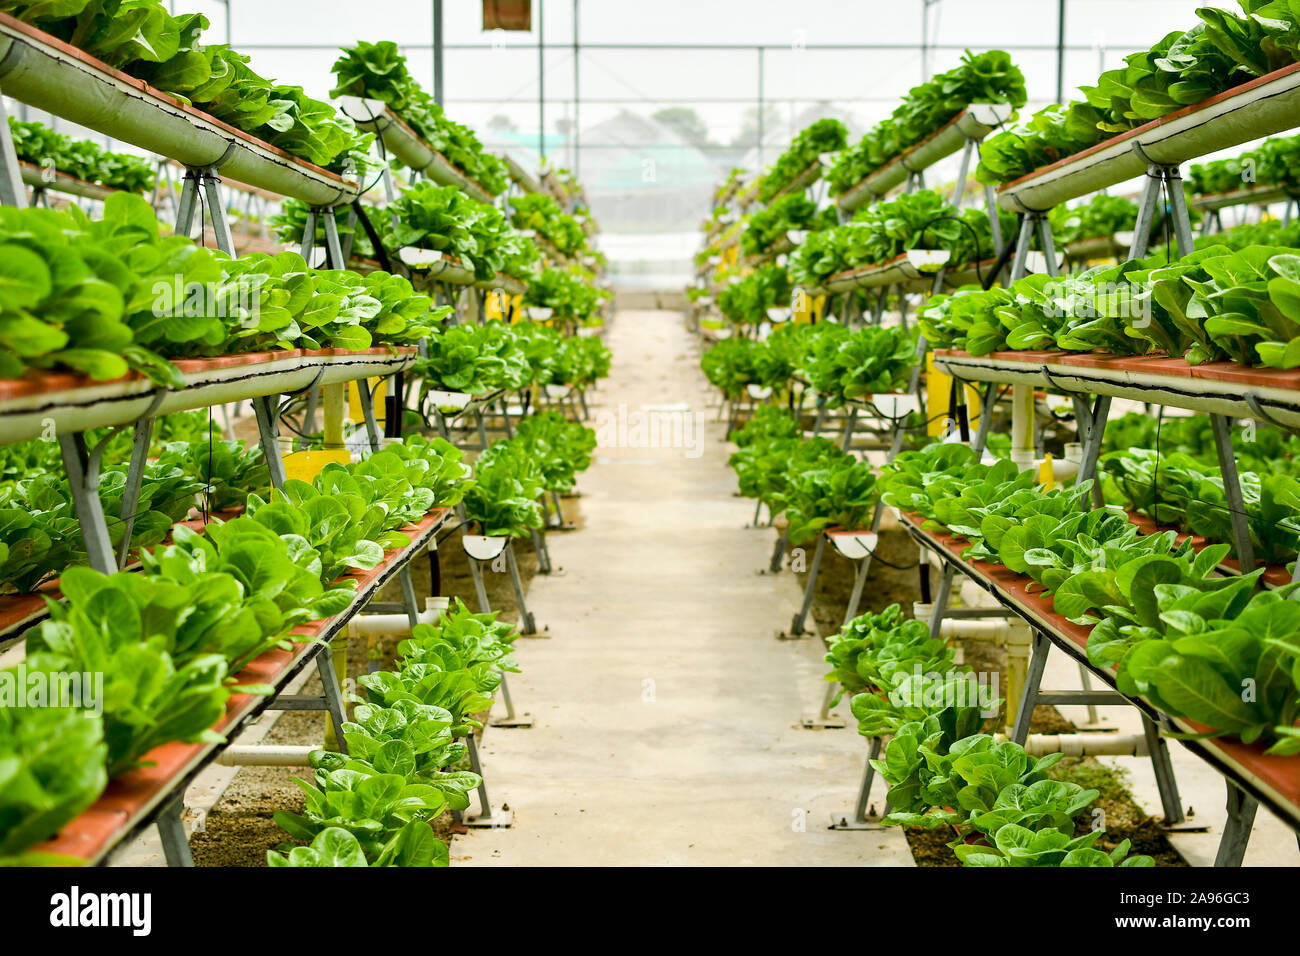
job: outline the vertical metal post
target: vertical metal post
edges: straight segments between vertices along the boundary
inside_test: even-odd
[[[537,0],[538,54],[538,102],[539,116],[538,149],[539,155],[542,161],[546,161],[545,136],[545,92],[544,69],[544,17],[543,0]]]
[[[804,625],[812,603],[816,584],[825,547],[826,540],[825,536],[819,534],[801,608],[792,621],[790,632],[790,637],[796,637],[805,633]]]
[[[156,823],[166,863],[170,867],[193,867],[193,859],[184,828],[182,816],[184,807],[182,793],[161,810],[156,819]]]
[[[1233,536],[1236,555],[1242,574],[1248,574],[1255,569],[1255,557],[1249,524],[1246,514],[1236,462],[1231,443],[1231,420],[1225,415],[1211,414],[1211,421]]]
[[[1243,791],[1231,781],[1226,781],[1228,818],[1225,824],[1214,865],[1218,867],[1236,867],[1242,864],[1251,833],[1259,801]]]
[[[762,169],[764,164],[763,155],[765,131],[764,100],[765,71],[764,54],[764,47],[758,46],[757,52],[757,126],[758,140],[757,144],[758,168]]]
[[[105,575],[118,570],[98,491],[101,446],[88,450],[83,432],[58,435],[59,443],[90,566]]]
[[[123,491],[120,514],[124,525],[123,537],[118,558],[118,569],[125,568],[130,550],[130,545],[142,483],[144,470],[153,433],[154,418],[150,416],[142,419],[135,425],[134,430],[132,452],[129,464],[126,484]]]
[[[21,177],[21,172],[10,130],[8,117],[1,97],[0,99],[0,204],[21,208],[27,207],[26,190]]]
[[[233,237],[229,224],[226,208],[222,199],[219,180],[216,167],[211,167],[198,174],[207,200],[208,210],[213,226],[217,248],[231,256],[235,255]]]
[[[572,168],[576,179],[580,178],[580,143],[581,139],[580,128],[580,76],[579,57],[580,51],[579,28],[579,0],[573,0],[573,99],[574,123],[572,131],[573,143],[573,153]]]
[[[283,461],[280,455],[277,438],[278,432],[275,396],[257,396],[252,401],[259,430],[259,440],[268,468],[269,474],[273,488],[282,490],[286,477]]]
[[[1065,92],[1065,83],[1064,79],[1065,71],[1064,63],[1066,32],[1066,0],[1059,0],[1058,7],[1057,56],[1056,102],[1061,103],[1065,102],[1064,98]]]
[[[508,567],[520,612],[521,632],[524,636],[537,634],[535,619],[527,607],[522,583],[514,553],[512,542],[508,542],[505,549]]]
[[[1154,720],[1142,712],[1141,716],[1144,733],[1160,796],[1166,824],[1175,824],[1183,822],[1185,818],[1174,771],[1167,744]]]
[[[440,106],[444,106],[444,92],[443,69],[444,50],[443,27],[443,5],[442,0],[433,0],[432,13],[433,74],[434,101]]]
[[[378,452],[380,448],[380,433],[375,416],[373,404],[373,394],[368,380],[363,378],[356,381],[359,403],[362,411],[369,444],[372,452]]]
[[[1034,629],[1030,662],[1026,675],[1024,689],[1013,727],[1011,739],[1016,743],[1023,746],[1028,736],[1030,725],[1039,694],[1042,679],[1051,645],[1047,637],[1040,631]]]

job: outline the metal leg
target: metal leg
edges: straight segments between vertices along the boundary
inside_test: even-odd
[[[788,537],[788,528],[777,539],[769,566],[769,573],[779,573],[782,569],[783,561],[787,545]]]
[[[1180,257],[1194,252],[1195,246],[1180,170],[1176,164],[1165,168],[1165,178],[1168,188],[1174,231]],[[1287,219],[1289,225],[1290,200],[1287,200]]]
[[[480,562],[472,557],[467,557],[479,605],[479,613],[490,613],[491,609],[484,586]]]
[[[849,414],[846,422],[845,431],[842,443],[842,450],[846,452],[850,450],[852,440],[856,424],[857,410],[856,406],[849,408]]]
[[[1035,224],[1032,214],[1026,214],[1022,220],[1012,267],[1011,281],[1014,282],[1024,277],[1027,273],[1028,256],[1034,234]]]
[[[883,748],[882,737],[870,737],[870,749],[852,817],[847,814],[833,814],[830,829],[841,830],[882,829],[881,825],[872,821],[867,815],[871,788],[874,781],[875,770],[871,761],[879,759]]]
[[[347,719],[344,701],[337,674],[334,669],[332,650],[330,646],[322,646],[316,656],[316,663],[323,690],[325,708],[329,713],[335,737],[334,744],[341,753],[347,754],[347,747],[343,734],[343,725]]]
[[[227,211],[221,196],[220,181],[215,167],[211,167],[200,174],[201,183],[207,199],[208,211],[212,221],[217,248],[231,256],[235,255],[233,236],[230,229]]]
[[[117,562],[113,553],[111,541],[98,492],[101,446],[88,450],[83,432],[76,432],[71,434],[58,436],[62,456],[88,556],[90,566],[101,573],[110,574],[117,570]]]
[[[326,238],[327,268],[342,269],[346,267],[346,261],[343,256],[334,210],[332,207],[324,207],[320,211],[325,229]]]
[[[536,634],[537,630],[533,615],[528,611],[521,579],[511,542],[506,545],[505,551],[507,562],[519,608],[521,625],[521,634],[527,636]]]
[[[1253,826],[1254,820],[1258,807],[1258,800],[1247,794],[1230,781],[1226,781],[1228,818],[1225,825],[1214,864],[1215,867],[1236,867],[1242,864]]]
[[[124,526],[123,537],[118,556],[118,569],[124,569],[127,563],[142,483],[144,470],[153,433],[154,417],[146,417],[137,422],[134,428],[133,445],[126,483],[123,492],[120,515]]]
[[[21,171],[11,133],[8,116],[2,100],[0,100],[0,204],[22,209],[27,206],[26,190],[21,177]]]
[[[869,554],[858,561],[858,569],[855,579],[854,585],[846,611],[844,622],[845,626],[857,616],[857,612],[866,580],[868,576],[872,562],[873,554]]]
[[[1164,814],[1164,821],[1167,825],[1182,823],[1185,819],[1175,775],[1167,744],[1155,722],[1144,713],[1141,713],[1143,728],[1158,787]]]
[[[812,438],[818,437],[825,419],[826,408],[825,397],[819,396],[817,400],[817,410],[812,432]]]
[[[476,408],[474,412],[475,421],[480,443],[481,450],[487,450],[490,446],[482,411]]]
[[[1045,213],[1036,214],[1041,247],[1045,258],[1046,269],[1048,276],[1059,276],[1059,267],[1050,222]]]
[[[549,548],[545,538],[544,529],[531,529],[530,533],[535,552],[539,562],[539,573],[546,575],[552,574],[553,569],[549,554]]]
[[[183,823],[183,792],[161,810],[156,819],[156,823],[166,862],[169,867],[193,867],[194,863]]]
[[[1234,538],[1234,549],[1243,575],[1255,569],[1255,555],[1234,454],[1231,443],[1231,421],[1227,416],[1211,414],[1211,420],[1220,469],[1223,480],[1225,497]]]
[[[987,383],[981,404],[980,415],[980,421],[973,444],[973,448],[978,455],[982,455],[986,445],[998,392],[998,383]]]
[[[420,623],[419,609],[411,576],[409,562],[406,562],[401,568],[398,573],[399,584],[402,592],[404,608],[411,626],[413,628]]]
[[[467,826],[478,828],[502,828],[512,826],[512,811],[494,810],[490,802],[475,735],[471,732],[465,738],[471,769],[480,776],[481,783],[478,788],[480,807],[478,815],[466,816],[464,821]]]
[[[1094,506],[1099,508],[1104,506],[1101,485],[1097,475],[1097,465],[1103,443],[1106,424],[1111,404],[1111,396],[1101,395],[1097,400],[1089,417],[1087,430],[1088,436],[1084,443],[1080,468],[1076,481],[1093,480],[1092,495]]]
[[[363,378],[356,381],[360,407],[362,411],[370,447],[372,452],[378,452],[380,448],[380,433],[374,411],[373,396],[368,380]]]
[[[824,535],[819,535],[808,577],[801,609],[793,618],[788,636],[796,637],[805,634],[804,625],[811,606],[825,546],[826,540]]]
[[[320,389],[319,385],[314,385],[306,391],[305,406],[302,424],[302,434],[298,439],[296,443],[298,450],[307,450],[311,442],[307,436],[314,431],[316,412],[316,407],[319,401]]]
[[[175,234],[190,238],[197,205],[199,185],[198,181],[200,174],[197,169],[188,168],[182,178],[181,194],[178,202],[175,229]]]
[[[527,715],[521,715],[516,712],[510,692],[506,673],[502,673],[499,687],[506,710],[506,714],[502,717],[490,719],[490,725],[494,727],[511,728],[525,728],[532,727],[534,723],[533,718]]]
[[[309,207],[307,213],[306,220],[300,254],[310,264],[315,245],[317,220],[317,207]]]
[[[1151,164],[1148,168],[1143,184],[1133,238],[1129,253],[1128,259],[1139,259],[1146,255],[1151,230],[1160,197],[1162,178],[1160,168]]]
[[[268,468],[273,489],[282,489],[286,478],[283,461],[279,453],[276,396],[259,396],[252,399],[259,430],[259,440]]]
[[[500,406],[504,424],[505,433],[508,439],[513,438],[513,427],[510,416],[508,399],[503,396],[500,401]]]
[[[1078,670],[1082,689],[1085,691],[1091,691],[1092,687],[1091,678],[1091,673],[1081,661],[1078,665]],[[1099,719],[1096,705],[1091,703],[1087,705],[1088,723],[1094,725],[1098,723]]]
[[[1023,746],[1027,739],[1031,722],[1051,644],[1047,637],[1038,630],[1034,630],[1030,663],[1026,674],[1024,691],[1013,727],[1011,738],[1014,742]]]
[[[954,569],[952,565],[945,562],[938,588],[933,604],[930,628],[932,640],[938,638],[943,618],[947,611],[954,574]]]

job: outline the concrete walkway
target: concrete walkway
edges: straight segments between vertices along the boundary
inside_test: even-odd
[[[552,639],[520,640],[517,656],[525,673],[510,677],[515,705],[537,719],[533,729],[487,729],[482,750],[492,798],[515,811],[514,828],[458,836],[451,849],[455,865],[912,865],[901,831],[833,832],[826,829],[832,812],[851,809],[867,748],[855,728],[814,732],[794,728],[802,713],[814,713],[824,689],[821,641],[778,642],[774,633],[788,623],[801,595],[791,575],[760,575],[774,543],[771,531],[746,529],[753,503],[734,496],[735,476],[726,466],[728,448],[680,315],[666,312],[623,312],[609,333],[615,364],[592,415],[602,441],[596,463],[580,481],[581,499],[571,504],[583,528],[547,538],[562,575],[534,578],[527,598],[540,626],[549,626]],[[648,407],[677,428],[678,447],[656,447],[639,418]],[[680,429],[685,420],[703,422],[702,435]]]

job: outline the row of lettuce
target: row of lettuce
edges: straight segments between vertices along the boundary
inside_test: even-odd
[[[1183,532],[1221,541],[1231,533],[1208,418],[1200,416],[1162,421],[1136,413],[1111,422],[1099,470],[1107,506],[1091,507],[1091,482],[1046,488],[1003,456],[981,459],[966,445],[939,442],[901,453],[878,472],[823,438],[806,439],[800,420],[778,405],[766,404],[732,438],[738,447],[731,460],[742,495],[763,501],[775,516],[784,513],[790,544],[807,544],[829,527],[864,528],[880,501],[967,545],[963,557],[1003,566],[1023,576],[1032,591],[1051,597],[1056,614],[1090,629],[1086,650],[1094,667],[1114,672],[1120,691],[1194,724],[1199,736],[1234,737],[1280,756],[1300,755],[1300,591],[1293,585],[1261,591],[1261,569],[1243,577],[1219,573],[1230,546],[1203,543]],[[1149,858],[1126,858],[1126,843],[1101,853],[1094,844],[1104,838],[1085,813],[1098,794],[1045,773],[1059,755],[1036,760],[1015,743],[999,742],[991,733],[1005,722],[1001,701],[986,701],[968,668],[956,664],[952,648],[894,607],[860,616],[829,642],[830,680],[842,684],[864,736],[891,738],[876,769],[888,783],[889,824],[951,828],[955,853],[968,866],[1070,866],[1151,865]],[[1276,559],[1294,559],[1300,539],[1300,443],[1278,428],[1234,435],[1253,538]],[[1160,525],[1154,533],[1143,533],[1130,514],[1145,513]]]
[[[1016,111],[1026,104],[1024,77],[1004,51],[965,54],[959,66],[909,91],[895,112],[849,147],[845,127],[835,119],[821,119],[797,136],[787,151],[757,181],[755,189],[765,208],[739,221],[700,253],[701,264],[714,260],[722,244],[737,234],[745,255],[768,255],[800,246],[790,259],[792,282],[815,289],[836,272],[887,261],[910,248],[949,250],[949,268],[968,266],[996,254],[985,215],[971,211],[958,215],[938,194],[925,191],[860,208],[847,223],[837,224],[834,209],[820,209],[795,186],[824,170],[832,197],[848,192],[907,150],[923,142],[973,103],[1003,104]],[[1200,22],[1190,30],[1171,33],[1150,49],[1127,56],[1124,67],[1103,73],[1095,87],[1083,87],[1084,99],[1062,106],[1048,106],[1020,125],[994,133],[982,143],[978,179],[988,184],[1002,184],[1147,122],[1288,65],[1300,58],[1300,33],[1295,12],[1282,0],[1240,0],[1241,13],[1210,7],[1196,11]],[[1193,166],[1190,184],[1195,194],[1218,194],[1254,184],[1290,187],[1297,138],[1283,136],[1237,157]],[[1135,227],[1136,205],[1119,197],[1098,197],[1083,207],[1053,212],[1057,236],[1067,242],[1110,236]],[[1156,222],[1152,232],[1168,231],[1168,223]],[[1012,235],[1005,221],[1002,236]],[[791,232],[803,242],[789,242]]]
[[[108,197],[100,220],[91,220],[78,209],[0,208],[0,248],[6,264],[6,285],[0,300],[0,378],[17,378],[29,370],[70,369],[100,380],[115,379],[135,370],[163,386],[182,387],[185,381],[173,360],[281,350],[339,348],[358,351],[376,346],[413,346],[429,340],[431,358],[424,368],[460,369],[492,362],[491,356],[466,353],[468,331],[441,327],[452,308],[433,306],[433,297],[416,291],[410,280],[397,274],[313,269],[295,252],[232,258],[182,237],[166,235],[144,199],[123,193]],[[601,307],[603,297],[582,274],[558,271],[540,276],[532,296],[565,320],[591,321]],[[570,356],[556,375],[581,377],[579,353],[596,356],[602,348],[596,338],[561,344],[557,335],[535,351],[537,364],[550,368],[560,350]],[[469,384],[449,371],[445,387],[460,392]],[[514,340],[514,334],[500,329],[498,338]],[[553,373],[541,368],[540,380],[550,381]]]
[[[258,450],[195,435],[204,425],[193,415],[165,421],[155,459],[148,467],[131,553],[140,570],[105,575],[87,568],[72,539],[79,537],[63,477],[39,467],[50,454],[40,441],[6,451],[7,471],[21,475],[0,486],[5,584],[27,588],[56,574],[62,601],[49,600],[50,619],[27,635],[27,659],[4,678],[30,682],[32,674],[102,674],[102,714],[67,707],[7,706],[0,709],[4,775],[0,777],[0,858],[12,858],[45,840],[97,799],[108,781],[148,761],[149,752],[163,743],[212,741],[232,693],[267,693],[267,687],[234,683],[241,670],[267,650],[290,647],[295,627],[343,613],[355,602],[356,571],[374,570],[411,542],[410,529],[434,510],[463,504],[468,528],[490,535],[521,537],[543,526],[543,493],[569,491],[589,462],[596,438],[591,430],[549,410],[522,419],[513,438],[493,444],[470,468],[459,449],[440,438],[407,437],[351,465],[328,464],[312,482],[289,480],[282,493],[266,500],[267,472]],[[439,628],[417,630],[402,653],[410,693],[380,683],[370,689],[373,704],[396,710],[413,726],[405,734],[397,717],[361,711],[347,733],[381,733],[383,757],[368,773],[391,775],[346,801],[349,811],[374,811],[372,788],[387,789],[402,765],[388,739],[402,738],[420,757],[401,786],[467,790],[463,773],[431,783],[430,759],[454,764],[432,739],[450,728],[463,738],[466,715],[486,709],[501,668],[486,638],[466,639],[455,653],[422,638],[428,633],[465,637],[467,627],[500,637],[510,630],[481,617],[468,624],[462,608]],[[365,816],[352,818],[324,796],[326,826],[347,826],[360,838],[380,835]],[[421,821],[445,808],[426,789],[393,796],[397,818],[417,806],[403,800],[419,794]],[[110,466],[101,495],[106,510],[120,502],[121,466]],[[381,853],[367,840],[363,845],[372,864],[410,863],[405,850]],[[377,755],[363,750],[335,769],[354,770]],[[341,774],[320,785],[327,792],[343,779],[351,790],[361,783],[355,775]],[[56,572],[44,547],[66,562]],[[302,825],[285,827],[293,838],[303,837]],[[239,501],[221,517],[210,510]],[[435,727],[446,709],[457,718]],[[50,512],[32,516],[32,506],[50,506]],[[418,696],[418,708],[399,703]]]

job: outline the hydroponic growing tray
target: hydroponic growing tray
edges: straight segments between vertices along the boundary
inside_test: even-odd
[[[997,352],[977,357],[958,350],[936,349],[933,356],[937,369],[964,380],[1062,389],[1068,392],[1097,394],[1241,418],[1250,418],[1300,429],[1300,370],[1257,369],[1230,362],[1216,362],[1193,366],[1181,358],[1145,356],[1124,357],[1098,353],[1071,353],[1056,351]]]
[[[56,170],[47,171],[26,161],[19,161],[21,180],[27,185],[40,189],[46,189],[65,194],[93,200],[103,200],[120,190],[84,180]]]
[[[144,759],[155,764],[129,772],[111,781],[97,802],[68,824],[56,838],[32,850],[66,856],[90,865],[101,864],[114,849],[150,825],[172,796],[183,791],[226,745],[170,743],[151,750]],[[339,615],[295,628],[294,637],[301,640],[289,651],[276,649],[259,656],[237,675],[238,684],[271,684],[278,694],[320,651],[317,643],[331,640],[435,534],[451,513],[449,509],[437,508],[416,524],[400,529],[412,539],[409,545],[386,553],[384,561],[373,570],[351,572],[346,577],[357,581],[356,594],[350,606]],[[213,729],[231,740],[249,721],[267,709],[274,697],[236,694],[229,699],[225,716]]]
[[[54,372],[34,372],[21,379],[0,380],[0,444],[35,439],[53,427],[59,434],[130,424],[149,413],[162,415],[302,389],[314,385],[331,385],[364,378],[387,376],[411,367],[418,353],[412,346],[355,351],[340,350],[265,352],[206,359],[175,360],[187,383],[182,390],[159,386],[139,374],[101,383],[79,375]]]
[[[1094,146],[1036,170],[999,188],[998,205],[1013,212],[1042,212],[1068,201],[1143,175],[1150,165],[1170,166],[1295,127],[1300,113],[1300,63],[1293,64],[1110,138]]]
[[[191,168],[217,167],[223,176],[319,206],[334,206],[351,202],[359,194],[359,184],[298,158],[110,66],[87,53],[9,15],[0,13],[0,90],[19,101],[140,148],[178,160]]]
[[[344,113],[354,121],[358,128],[378,135],[387,149],[407,167],[441,185],[454,186],[478,201],[490,204],[493,200],[492,194],[449,161],[422,138],[383,101],[345,95],[338,100]]]
[[[824,279],[822,285],[828,292],[835,293],[907,283],[923,279],[933,280],[934,276],[948,261],[950,254],[947,250],[910,250],[884,264],[871,264],[844,271]]]
[[[835,198],[836,205],[845,211],[853,211],[868,202],[883,196],[895,187],[905,182],[910,174],[924,170],[961,149],[967,141],[979,141],[1014,115],[1014,111],[1006,104],[972,104],[924,140],[905,150]]]
[[[923,516],[900,512],[899,521],[922,547],[934,551],[1046,637],[1115,690],[1115,671],[1096,668],[1087,659],[1086,646],[1091,627],[1076,625],[1053,611],[1052,599],[1030,589],[1036,582],[1001,565],[961,558],[969,544],[941,532],[923,530]],[[1179,741],[1269,808],[1290,825],[1300,829],[1300,757],[1266,756],[1263,745],[1218,738]],[[1124,698],[1152,717],[1172,721],[1181,732],[1200,735],[1209,729],[1184,719],[1170,717],[1139,698]]]

